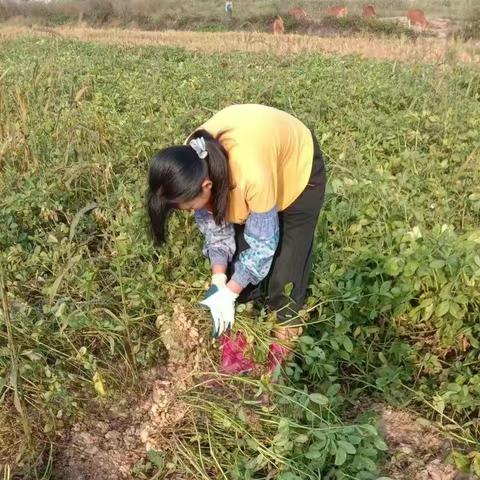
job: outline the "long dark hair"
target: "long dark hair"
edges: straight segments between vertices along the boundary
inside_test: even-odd
[[[228,153],[221,143],[221,138],[224,132],[215,137],[205,130],[196,130],[189,138],[187,142],[200,137],[204,138],[208,154],[205,159],[201,159],[194,149],[190,145],[172,146],[158,151],[153,155],[150,165],[148,176],[149,188],[147,198],[147,207],[150,219],[152,232],[156,242],[160,244],[165,241],[167,232],[167,222],[169,214],[179,203],[191,201],[202,193],[202,184],[207,177],[212,181],[212,207],[214,220],[218,225],[225,221],[228,205],[228,193],[231,188],[230,175],[228,164]]]

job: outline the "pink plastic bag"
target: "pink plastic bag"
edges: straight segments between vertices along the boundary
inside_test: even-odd
[[[246,357],[245,354],[248,347],[246,338],[240,331],[236,335],[229,333],[223,334],[220,340],[221,350],[221,361],[220,372],[226,374],[239,374],[251,372],[255,366],[255,362],[251,359]]]
[[[277,343],[272,343],[270,346],[268,358],[268,366],[269,372],[271,375],[279,364],[282,368],[286,361],[292,352],[292,350],[288,348]]]
[[[220,339],[221,359],[220,372],[226,374],[243,374],[251,372],[255,367],[255,361],[245,356],[248,346],[247,340],[244,334],[240,332],[233,334],[229,332],[222,335]],[[268,356],[268,371],[271,375],[279,364],[282,368],[286,361],[291,354],[292,350],[277,343],[271,343]]]

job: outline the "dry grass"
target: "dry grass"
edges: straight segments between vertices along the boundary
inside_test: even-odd
[[[469,64],[480,64],[480,42],[463,43],[446,39],[420,38],[414,42],[408,39],[384,38],[365,36],[325,38],[303,35],[274,36],[264,33],[238,32],[211,33],[174,31],[149,31],[114,29],[98,29],[82,27],[33,28],[21,27],[0,27],[0,41],[21,37],[55,37],[73,39],[88,42],[96,42],[112,44],[159,46],[179,46],[189,50],[205,52],[229,52],[234,51],[257,52],[266,52],[280,55],[304,53],[328,53],[345,55],[354,54],[367,58],[388,59],[411,62],[444,63],[459,62]]]
[[[6,471],[8,470],[8,466],[13,467],[25,452],[27,446],[25,438],[22,431],[22,427],[20,419],[18,415],[16,415],[15,408],[8,399],[0,407],[0,474],[6,475]],[[5,478],[10,478],[6,476]]]

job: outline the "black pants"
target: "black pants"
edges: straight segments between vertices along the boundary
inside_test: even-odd
[[[301,325],[297,313],[303,306],[306,296],[312,264],[312,249],[315,230],[319,214],[323,203],[326,183],[326,171],[320,147],[313,133],[314,153],[311,174],[307,185],[299,197],[286,210],[279,212],[280,234],[279,244],[273,260],[271,269],[266,279],[257,286],[248,286],[239,297],[239,302],[244,302],[261,298],[266,296],[269,309],[277,312],[277,323],[292,325]],[[243,235],[244,225],[235,225],[237,250],[231,266],[242,251],[250,248]],[[285,290],[288,284],[294,285],[289,296],[285,295]]]

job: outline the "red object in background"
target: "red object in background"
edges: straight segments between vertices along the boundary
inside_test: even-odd
[[[229,333],[223,334],[220,340],[221,350],[221,361],[220,372],[226,374],[239,374],[251,372],[255,366],[255,362],[251,359],[245,356],[248,346],[246,337],[240,332],[235,335]]]

